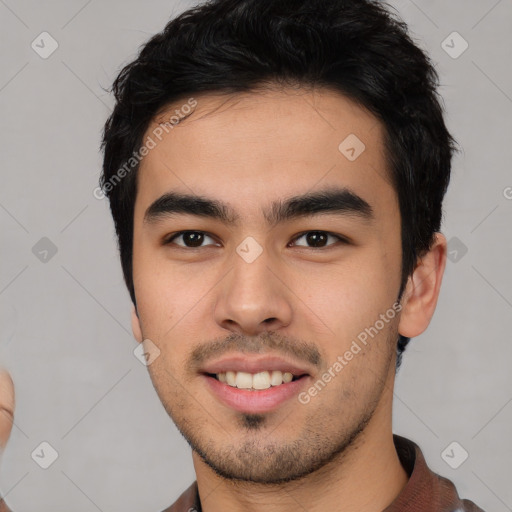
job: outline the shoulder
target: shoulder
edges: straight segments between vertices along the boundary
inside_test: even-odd
[[[394,434],[395,447],[401,463],[409,476],[409,480],[401,492],[385,512],[433,511],[446,512],[485,512],[470,500],[461,499],[453,482],[431,471],[427,464],[419,445],[408,439]]]

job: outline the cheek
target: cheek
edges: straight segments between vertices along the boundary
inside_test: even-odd
[[[386,338],[396,322],[397,313],[393,308],[397,297],[399,282],[399,265],[394,264],[395,268],[391,267],[381,253],[369,251],[365,254],[359,253],[357,257],[338,264],[304,274],[296,281],[295,293],[302,299],[296,304],[300,309],[297,316],[303,324],[301,328],[308,332],[313,324],[318,335],[323,337],[327,360],[334,360],[351,347],[352,341],[366,337],[370,339],[368,332],[372,332],[371,340]],[[378,332],[374,331],[376,323]]]
[[[177,308],[178,301],[175,290],[181,288],[180,283],[176,282],[171,286],[168,271],[159,259],[150,255],[148,251],[139,250],[134,243],[133,264],[133,280],[138,312],[144,337],[156,342],[163,338],[163,334],[172,327],[172,322],[178,313]]]
[[[197,315],[204,315],[204,306],[207,302],[208,294],[216,280],[216,276],[205,267],[175,263],[166,258],[164,253],[160,254],[148,251],[141,251],[138,256],[134,250],[134,285],[138,309],[144,336],[158,342],[164,350],[168,348],[170,340],[177,339],[172,344],[178,352],[181,347],[186,347],[187,343],[180,342],[195,335],[190,329],[193,325],[200,326],[201,322]]]
[[[156,272],[146,274],[140,273],[137,280],[134,283],[137,302],[137,307],[144,337],[157,341],[162,341],[168,337],[174,326],[185,314],[187,310],[186,306],[188,302],[187,295],[187,289],[183,283],[168,279],[168,277]]]

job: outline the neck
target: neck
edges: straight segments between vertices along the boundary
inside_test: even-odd
[[[228,480],[219,476],[193,451],[193,458],[201,504],[203,512],[233,512],[242,510],[250,512],[295,512],[300,509],[316,512],[328,510],[336,510],[342,512],[353,512],[363,510],[367,512],[380,512],[392,503],[407,483],[408,477],[400,462],[395,449],[391,427],[391,406],[385,412],[384,417],[377,411],[370,422],[349,447],[328,464],[311,474],[299,480],[273,485]]]

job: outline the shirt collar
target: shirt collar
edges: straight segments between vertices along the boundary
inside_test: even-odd
[[[428,467],[420,448],[414,442],[395,434],[393,438],[398,457],[409,477],[408,483],[397,497],[383,512],[484,512],[469,500],[460,500],[454,485],[451,481],[432,472]],[[178,499],[174,504],[162,512],[202,512],[196,480]]]

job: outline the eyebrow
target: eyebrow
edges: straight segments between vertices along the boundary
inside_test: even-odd
[[[291,197],[284,200],[280,199],[272,203],[269,210],[263,211],[263,215],[268,225],[272,227],[278,224],[289,220],[322,214],[337,214],[345,216],[354,216],[366,221],[374,220],[374,211],[368,202],[347,188],[331,188],[320,191]],[[237,225],[240,219],[239,215],[227,204],[215,199],[189,194],[185,194],[174,192],[168,192],[153,202],[147,209],[144,216],[144,223],[151,224],[175,215],[189,215],[217,220],[229,225]]]

